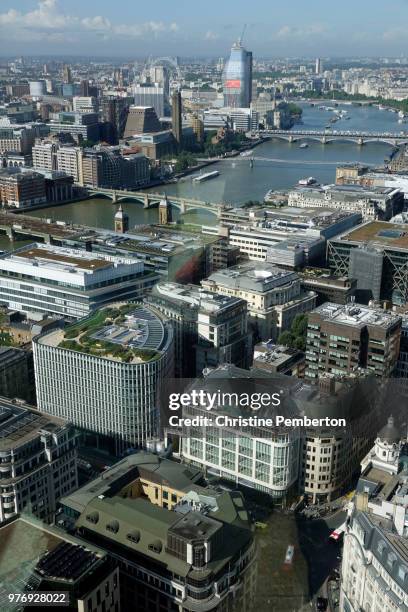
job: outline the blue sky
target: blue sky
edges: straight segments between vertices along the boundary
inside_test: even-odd
[[[258,56],[298,56],[395,55],[408,54],[408,0],[339,0],[291,0],[287,2],[271,0],[143,0],[0,0],[0,54],[82,54],[143,57],[148,55],[215,56],[226,55],[233,40],[239,36],[244,23],[248,24],[244,44]]]

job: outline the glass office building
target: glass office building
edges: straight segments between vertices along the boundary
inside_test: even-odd
[[[249,107],[251,101],[252,79],[252,52],[246,51],[239,41],[232,46],[230,57],[225,66],[223,77],[224,106],[236,108]]]

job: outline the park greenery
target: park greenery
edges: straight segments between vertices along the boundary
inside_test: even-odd
[[[200,157],[215,157],[223,155],[234,150],[238,150],[249,141],[245,134],[239,133],[229,133],[226,139],[217,143],[210,142],[217,134],[216,130],[206,132],[205,141],[201,144],[197,144],[189,150],[182,150],[176,155],[170,155],[163,159],[172,160],[176,159],[175,168],[175,172],[183,172],[189,168],[196,166]]]
[[[307,321],[307,315],[303,314],[298,314],[294,319],[291,326],[290,330],[285,331],[281,333],[278,339],[278,343],[288,347],[293,348],[304,351],[306,347]]]
[[[0,346],[12,347],[17,345],[13,337],[8,331],[4,330],[0,330]]]

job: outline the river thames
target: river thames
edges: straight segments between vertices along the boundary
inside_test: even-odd
[[[349,142],[335,142],[324,145],[310,140],[307,148],[299,148],[300,142],[290,143],[273,138],[254,149],[254,167],[250,168],[249,159],[240,157],[218,162],[210,167],[212,171],[216,169],[221,173],[217,178],[201,183],[192,182],[191,177],[185,177],[177,183],[156,188],[151,191],[196,198],[205,201],[230,203],[238,206],[249,200],[261,200],[269,189],[286,190],[292,187],[302,178],[313,176],[320,182],[325,184],[334,182],[336,165],[346,162],[358,162],[375,166],[382,165],[392,149],[388,144],[372,143],[362,146]],[[29,213],[36,216],[104,228],[113,229],[113,218],[117,207],[108,199],[94,198],[75,203],[43,209]],[[346,110],[349,119],[344,118],[333,124],[333,129],[340,131],[388,132],[398,134],[408,126],[398,123],[398,114],[389,111],[367,106],[362,107],[342,104],[337,108]],[[321,130],[328,124],[334,113],[303,103],[303,124],[298,128]],[[130,218],[130,227],[140,224],[156,223],[158,216],[157,209],[144,210],[141,204],[134,202],[126,202],[122,205]],[[193,211],[183,216],[186,223],[214,224],[215,216],[204,211]],[[1,237],[0,248],[7,248],[8,240]],[[321,106],[330,106],[330,102],[322,101]],[[178,218],[178,212],[174,208],[174,218]]]

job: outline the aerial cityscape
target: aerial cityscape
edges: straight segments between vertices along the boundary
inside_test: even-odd
[[[261,0],[188,5],[157,0],[154,7],[124,0],[117,5],[101,0],[95,6],[76,0],[2,0],[0,18],[0,612],[64,609],[81,612],[408,612],[408,102],[407,1],[395,0],[377,7],[365,1],[332,6],[322,0],[281,6]]]

